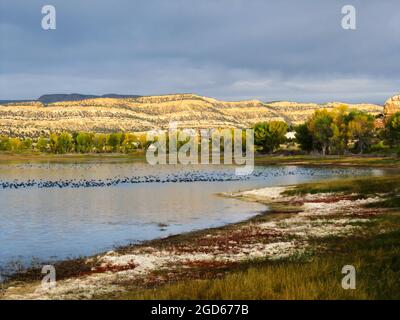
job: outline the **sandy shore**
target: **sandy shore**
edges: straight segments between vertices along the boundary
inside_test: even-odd
[[[244,200],[261,202],[270,206],[270,211],[247,221],[219,228],[204,230],[121,248],[117,250],[97,255],[80,261],[80,272],[71,270],[59,278],[56,287],[50,290],[42,288],[40,281],[17,279],[7,284],[2,293],[2,299],[92,299],[124,292],[129,287],[147,288],[185,279],[206,277],[210,274],[215,277],[222,276],[234,266],[262,259],[276,260],[300,257],[314,250],[323,250],[323,246],[316,246],[314,240],[333,236],[348,237],[355,234],[362,234],[369,221],[379,214],[382,210],[366,208],[366,204],[380,201],[381,197],[361,198],[354,194],[327,193],[319,194],[308,194],[300,196],[289,196],[282,194],[292,187],[270,187],[222,195]],[[60,268],[69,267],[60,263]],[[69,268],[74,268],[72,262]]]

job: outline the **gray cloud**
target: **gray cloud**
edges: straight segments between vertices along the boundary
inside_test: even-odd
[[[160,94],[174,92],[192,92],[224,99],[258,98],[266,101],[283,99],[309,101],[330,101],[334,100],[383,102],[387,97],[400,91],[400,9],[399,1],[350,1],[357,8],[357,31],[346,31],[341,28],[341,7],[349,1],[289,0],[278,1],[254,0],[170,0],[128,1],[52,0],[48,1],[0,0],[0,99],[34,98],[44,93],[75,92],[99,94],[111,92],[133,94]],[[41,6],[52,3],[57,8],[57,29],[53,31],[41,30]]]

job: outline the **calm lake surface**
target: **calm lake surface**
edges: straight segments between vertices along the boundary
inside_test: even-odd
[[[0,268],[6,270],[14,267],[16,262],[26,266],[33,261],[49,261],[89,255],[111,249],[115,246],[138,242],[202,228],[213,227],[246,219],[267,209],[261,204],[245,202],[216,196],[216,193],[229,192],[267,186],[284,185],[328,178],[361,175],[384,175],[384,170],[361,169],[313,168],[290,166],[257,167],[251,176],[241,177],[235,176],[234,167],[224,166],[191,166],[169,165],[153,167],[143,163],[99,163],[97,164],[28,164],[0,165]]]

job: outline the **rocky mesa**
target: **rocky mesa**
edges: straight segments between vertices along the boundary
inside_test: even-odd
[[[392,97],[385,102],[384,109],[385,118],[387,118],[391,117],[394,113],[399,112],[400,112],[400,95],[397,95]]]
[[[170,122],[176,122],[180,128],[243,128],[251,126],[255,123],[262,121],[281,120],[295,124],[303,122],[317,109],[322,108],[331,109],[343,103],[335,102],[324,104],[288,102],[284,101],[267,103],[257,100],[249,100],[232,102],[224,101],[192,94],[173,94],[157,96],[117,97],[112,96],[45,103],[39,100],[0,104],[0,134],[5,134],[11,136],[25,136],[36,137],[40,135],[46,135],[50,132],[65,130],[70,131],[109,132],[120,130],[132,132],[167,128]],[[383,110],[382,106],[371,104],[349,104],[349,107],[366,111],[374,115],[382,114]]]

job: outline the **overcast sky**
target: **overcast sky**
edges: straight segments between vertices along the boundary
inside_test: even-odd
[[[288,100],[324,102],[336,100],[351,102],[367,102],[382,103],[390,96],[400,92],[400,0],[327,1],[313,0],[270,1],[266,0],[115,0],[28,0],[0,0],[0,99],[20,99],[35,98],[46,93],[77,93],[98,94],[113,93],[149,95],[171,93],[190,92],[222,99],[233,100],[254,98],[266,101]],[[344,30],[341,25],[341,7],[346,4],[354,5],[357,11],[357,30]],[[41,29],[42,5],[53,4],[56,9],[56,30]]]

